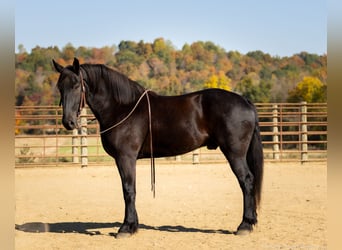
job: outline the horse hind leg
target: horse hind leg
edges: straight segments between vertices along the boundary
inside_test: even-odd
[[[221,148],[222,151],[225,155],[228,160],[230,165],[233,172],[237,178],[241,189],[243,194],[243,214],[242,221],[237,230],[236,234],[241,235],[250,233],[253,229],[253,225],[257,223],[256,203],[253,190],[254,190],[254,177],[248,166],[245,153],[243,156],[237,156],[233,153],[228,151]]]

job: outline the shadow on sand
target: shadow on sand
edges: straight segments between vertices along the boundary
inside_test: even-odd
[[[42,233],[46,232],[61,233],[77,233],[91,235],[104,235],[100,231],[100,229],[120,227],[121,223],[117,222],[111,223],[85,222],[65,222],[53,223],[33,222],[29,222],[21,225],[16,224],[15,229],[20,231],[34,233]],[[154,230],[164,232],[187,232],[200,233],[223,234],[232,234],[234,233],[227,230],[217,229],[219,230],[209,229],[201,229],[181,226],[181,225],[174,226],[168,225],[160,226],[156,226],[156,227],[143,224],[139,224],[139,229]],[[116,233],[109,233],[110,236],[116,236]]]

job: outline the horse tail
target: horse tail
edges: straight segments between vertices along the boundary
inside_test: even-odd
[[[263,178],[263,173],[264,161],[262,144],[261,140],[260,131],[257,112],[255,106],[252,104],[254,110],[255,116],[255,126],[252,138],[248,149],[247,156],[247,161],[249,168],[252,173],[254,177],[254,182],[253,193],[255,201],[256,206],[257,208],[259,204],[261,199],[262,184]]]

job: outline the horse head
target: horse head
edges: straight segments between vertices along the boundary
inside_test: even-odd
[[[80,70],[80,66],[79,62],[77,58],[75,58],[72,65],[64,67],[57,63],[56,61],[52,60],[55,68],[60,74],[57,84],[61,97],[60,104],[63,108],[63,115],[62,122],[64,127],[68,130],[74,129],[78,127],[78,119],[81,111],[85,104],[85,90],[84,81]]]

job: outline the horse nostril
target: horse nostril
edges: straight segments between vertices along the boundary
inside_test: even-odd
[[[74,121],[70,120],[72,121],[69,121],[69,126],[72,130],[73,129],[76,127],[76,123],[75,125]]]
[[[77,127],[77,123],[71,119],[69,120],[63,119],[62,122],[64,127],[68,130],[72,130],[76,128]]]

